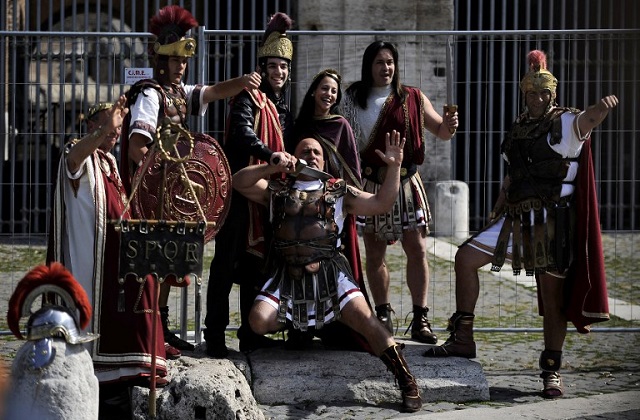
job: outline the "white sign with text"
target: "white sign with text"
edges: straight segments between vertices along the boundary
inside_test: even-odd
[[[153,78],[153,68],[124,68],[124,84],[132,85],[141,80]]]

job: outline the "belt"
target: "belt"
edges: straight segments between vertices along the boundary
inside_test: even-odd
[[[532,210],[539,211],[543,207],[549,208],[562,207],[566,207],[570,204],[572,196],[571,195],[560,198],[557,203],[546,203],[541,199],[529,199],[525,200],[515,203],[507,203],[506,206],[508,210],[507,211],[512,214],[519,214],[528,212]]]
[[[377,168],[368,166],[363,168],[362,173],[363,177],[378,183],[382,184],[384,181],[386,175],[387,167],[383,167]],[[409,167],[400,167],[400,173],[401,181],[412,176],[416,173],[417,169],[417,165],[412,165]]]

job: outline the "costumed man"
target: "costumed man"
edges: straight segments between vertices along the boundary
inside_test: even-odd
[[[385,152],[377,151],[381,161],[388,166],[387,177],[376,194],[370,194],[348,185],[344,180],[334,179],[322,171],[325,165],[323,147],[313,138],[302,139],[295,148],[295,158],[306,160],[307,168],[320,172],[319,176],[299,174],[284,180],[267,180],[280,169],[267,164],[247,167],[234,175],[233,186],[249,199],[270,209],[273,228],[273,247],[277,264],[276,268],[258,296],[250,313],[250,325],[257,333],[264,334],[282,330],[289,321],[294,328],[304,331],[312,327],[318,330],[333,321],[340,321],[364,336],[373,351],[394,374],[402,393],[402,410],[410,412],[418,411],[422,405],[419,388],[404,359],[400,346],[396,344],[391,334],[378,320],[355,282],[348,262],[341,251],[340,236],[347,214],[377,214],[388,210],[395,200],[399,185],[404,139],[395,131],[387,136]],[[287,168],[286,173],[297,173],[295,168]]]
[[[122,122],[127,113],[125,96],[121,96],[116,103],[99,103],[89,109],[86,117],[88,134],[79,140],[73,140],[66,145],[59,163],[57,184],[54,196],[53,221],[47,260],[60,262],[69,270],[85,290],[92,305],[94,314],[88,330],[100,336],[91,350],[95,372],[101,385],[118,382],[148,384],[154,344],[156,353],[157,385],[166,384],[166,359],[161,330],[157,330],[157,343],[151,343],[152,325],[160,326],[160,322],[154,322],[152,310],[157,288],[155,281],[138,282],[130,280],[119,283],[119,236],[110,220],[129,219],[129,213],[125,209],[126,194],[119,174],[115,157],[110,153],[119,138]]]
[[[149,53],[153,63],[154,78],[137,82],[127,93],[128,105],[131,111],[129,121],[124,125],[127,132],[123,134],[121,157],[122,176],[128,193],[131,193],[131,180],[137,168],[153,144],[157,130],[166,118],[186,129],[186,120],[189,115],[203,116],[208,108],[208,103],[235,95],[245,88],[257,88],[260,83],[260,74],[253,73],[211,85],[184,85],[183,80],[187,71],[188,59],[196,53],[196,40],[187,36],[189,31],[198,26],[198,22],[188,10],[175,5],[163,7],[150,21],[149,30],[156,36]],[[169,328],[169,310],[168,303],[170,288],[169,282],[164,282],[161,287],[159,305],[168,355],[173,358],[181,356],[180,350],[194,350],[193,344],[179,338]],[[134,218],[141,218],[141,215],[133,214]]]
[[[489,225],[458,248],[455,260],[456,286],[456,311],[449,320],[450,336],[443,345],[426,350],[426,357],[458,356],[472,358],[477,355],[473,334],[474,311],[479,294],[478,269],[491,262],[493,271],[499,271],[506,260],[510,261],[516,276],[524,268],[527,275],[536,275],[539,311],[543,318],[544,349],[539,360],[543,382],[542,397],[559,398],[564,392],[560,374],[562,351],[567,329],[567,321],[571,321],[580,333],[588,333],[590,324],[609,320],[603,256],[594,176],[591,158],[590,139],[591,131],[598,126],[618,103],[616,96],[606,96],[582,112],[572,108],[559,107],[556,102],[557,80],[546,66],[546,54],[535,49],[528,54],[529,70],[519,83],[524,99],[524,112],[519,115],[501,145],[502,154],[509,168]]]
[[[293,44],[286,34],[293,24],[291,20],[285,13],[276,13],[269,22],[258,50],[258,66],[263,80],[258,89],[247,88],[233,98],[230,105],[223,148],[233,173],[245,167],[266,162],[282,170],[292,164],[288,155],[284,154],[285,140],[292,130],[292,118],[289,108],[289,95],[291,63],[293,55]],[[229,322],[229,295],[234,283],[240,284],[240,307],[241,325],[237,332],[240,350],[244,352],[275,345],[277,341],[254,333],[248,324],[248,315],[255,296],[267,279],[265,264],[271,236],[267,212],[234,191],[228,218],[217,234],[215,252],[211,265],[207,291],[207,308],[204,337],[207,344],[207,355],[216,358],[225,358],[228,354],[225,337],[225,332]]]
[[[354,83],[347,89],[343,108],[345,116],[352,126],[358,144],[364,181],[364,190],[375,193],[383,181],[386,169],[373,150],[383,145],[385,132],[397,130],[408,139],[401,172],[402,180],[397,201],[389,212],[367,217],[359,217],[358,222],[362,227],[366,258],[366,273],[377,316],[393,333],[391,314],[393,310],[390,303],[390,277],[385,259],[387,245],[400,241],[407,258],[406,276],[413,306],[413,318],[410,326],[412,339],[425,343],[434,344],[438,341],[431,328],[428,318],[427,296],[430,277],[428,268],[426,239],[431,219],[426,192],[417,167],[424,162],[425,150],[424,128],[442,140],[450,140],[458,126],[458,112],[447,112],[443,118],[434,108],[431,102],[419,89],[401,84],[398,65],[398,50],[391,42],[375,41],[366,48],[362,58],[361,80]]]
[[[294,125],[295,134],[293,144],[287,146],[287,151],[293,153],[298,141],[310,137],[316,138],[323,147],[327,172],[336,178],[342,178],[350,185],[362,190],[361,168],[357,144],[349,122],[341,115],[339,109],[342,97],[342,77],[335,69],[324,69],[314,76],[305,95]],[[341,323],[333,323],[323,329],[300,334],[296,329],[289,330],[286,348],[293,349],[303,349],[312,343],[313,335],[319,336],[324,344],[336,348],[369,351],[366,341]],[[341,240],[343,252],[349,263],[353,277],[368,303],[369,299],[367,293],[362,268],[355,215],[347,215]]]

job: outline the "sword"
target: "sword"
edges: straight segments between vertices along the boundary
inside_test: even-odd
[[[446,77],[446,88],[447,102],[443,107],[443,111],[446,116],[447,113],[452,114],[458,111],[458,106],[454,104],[453,93],[453,82],[454,76],[453,69],[452,46],[452,38],[450,35],[447,39],[446,50],[446,58],[445,62],[446,70],[445,69]],[[449,131],[452,135],[456,130],[452,128],[449,128]]]
[[[295,167],[295,171],[291,175],[295,177],[299,176],[301,174],[325,181],[334,177],[327,173],[317,169],[308,166],[307,162],[302,159],[298,159]]]

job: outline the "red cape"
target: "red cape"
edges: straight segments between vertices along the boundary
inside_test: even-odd
[[[603,254],[595,179],[591,151],[591,142],[588,138],[582,148],[576,186],[576,206],[578,210],[576,216],[575,257],[568,280],[570,288],[567,289],[567,317],[580,333],[589,333],[592,324],[609,320],[608,298]]]
[[[276,152],[280,152],[284,151],[284,142],[283,131],[280,123],[278,111],[272,101],[268,98],[266,94],[258,89],[249,90],[245,89],[256,107],[255,114],[255,122],[254,126],[257,137],[262,140],[271,151]],[[268,220],[267,213],[267,209],[263,206],[248,200],[249,212],[249,225],[247,251],[252,254],[264,259],[267,251],[265,242],[264,221]],[[263,163],[262,161],[252,156],[249,165],[255,165]],[[227,132],[224,140],[228,142],[230,138]],[[230,128],[229,122],[226,129]]]
[[[567,320],[573,323],[579,333],[590,333],[591,324],[609,320],[608,298],[601,235],[598,205],[594,172],[591,151],[591,142],[588,138],[582,148],[576,182],[575,204],[576,212],[574,247],[574,258],[565,281],[565,303]],[[542,303],[539,296],[540,315],[544,314]]]

